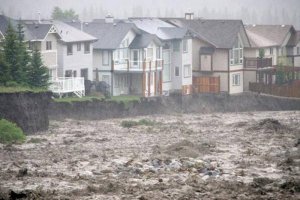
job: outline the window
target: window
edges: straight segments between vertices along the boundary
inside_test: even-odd
[[[177,65],[175,68],[175,75],[176,77],[180,76],[179,67]]]
[[[153,48],[147,48],[147,57],[148,59],[152,59],[153,57]]]
[[[73,53],[73,44],[67,44],[67,55],[72,55]]]
[[[234,48],[230,50],[230,65],[236,65],[243,64],[243,47],[239,39],[235,42]]]
[[[72,70],[66,70],[65,73],[65,77],[72,77]]]
[[[46,50],[52,50],[52,41],[46,41]]]
[[[179,52],[180,50],[180,41],[178,40],[176,41],[174,41],[173,44],[173,51],[175,52]]]
[[[88,80],[88,69],[84,68],[86,69],[81,69],[81,77],[84,77],[84,80]]]
[[[73,77],[77,77],[77,71],[74,70],[73,73]]]
[[[270,55],[273,55],[273,48],[270,48]]]
[[[232,85],[235,86],[240,86],[240,74],[233,74],[232,77]]]
[[[191,75],[191,65],[184,65],[184,77],[190,77]]]
[[[297,47],[297,55],[300,55],[300,47]]]
[[[164,66],[163,67],[163,80],[164,82],[169,81],[171,81],[171,72],[170,67],[171,63],[170,56],[170,50],[164,50],[163,53]]]
[[[102,63],[104,66],[108,66],[109,64],[109,52],[107,51],[103,51],[102,54]]]
[[[77,51],[81,51],[81,43],[77,43]]]
[[[85,54],[89,54],[90,52],[90,43],[89,42],[85,42],[84,45],[84,52]]]
[[[33,50],[34,46],[34,43],[30,41],[29,40],[28,46],[29,50]]]
[[[188,53],[188,44],[187,40],[183,40],[183,53]]]
[[[156,59],[161,59],[161,52],[160,47],[157,47],[156,50]]]

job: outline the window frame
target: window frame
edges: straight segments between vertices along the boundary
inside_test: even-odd
[[[188,78],[192,76],[191,65],[189,64],[185,65],[184,66],[184,78]],[[188,66],[188,74],[186,74],[186,69]]]
[[[89,42],[84,42],[84,53],[86,54],[90,54],[91,51],[90,44]]]
[[[185,39],[182,41],[183,45],[183,53],[188,53],[188,41],[189,40]]]
[[[68,56],[73,55],[73,43],[68,43],[67,46],[67,54]]]
[[[180,52],[180,40],[176,40],[172,42],[172,48],[173,52]]]
[[[109,66],[109,51],[105,50],[103,51],[102,52],[102,65],[105,66]],[[107,61],[108,62],[104,62],[106,61],[104,58],[105,58],[105,54],[107,54]]]
[[[52,49],[52,41],[46,41],[46,51],[51,51]],[[50,47],[50,48],[49,49],[49,47]]]
[[[179,66],[175,66],[174,71],[176,72],[174,73],[175,77],[180,77],[180,67]]]
[[[238,36],[237,40],[234,45],[232,49],[230,49],[229,54],[230,54],[229,58],[230,60],[230,64],[231,66],[236,65],[242,65],[243,63],[244,57],[243,59],[244,53],[244,51],[242,43],[239,38]]]
[[[237,74],[232,74],[232,86],[240,86],[241,84],[241,77],[240,79],[241,75],[240,73],[235,73]]]

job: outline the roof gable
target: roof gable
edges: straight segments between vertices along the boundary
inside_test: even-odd
[[[94,36],[94,37],[98,38],[98,42],[97,40],[93,45],[94,49],[116,49],[118,48],[125,37],[130,31],[134,31],[135,33],[139,33],[139,32],[135,25],[131,23],[110,23],[96,22],[93,22],[89,23],[84,23],[82,26],[82,30],[87,33]],[[71,25],[79,29],[81,29],[81,24],[79,23],[68,23]]]
[[[151,43],[152,42],[153,42],[159,46],[161,45],[161,43],[159,39],[158,39],[156,35],[152,34],[149,34],[146,33],[139,35],[135,37],[135,38],[129,46],[129,48],[134,49],[139,49],[148,47]]]
[[[243,28],[243,24],[241,20],[216,20],[208,19],[210,20],[202,19],[187,20],[183,18],[175,18],[171,19],[165,19],[171,23],[181,27],[185,27],[193,31],[196,35],[198,37],[203,40],[208,42],[213,45],[217,48],[232,48],[237,38],[239,33],[246,32]],[[244,33],[245,37],[243,35],[243,40],[245,47],[249,43],[247,39],[246,33]]]
[[[284,45],[284,43],[287,39],[288,36],[292,29],[293,29],[291,25],[249,25],[245,27],[251,43],[251,46],[260,48],[261,47],[280,46]]]

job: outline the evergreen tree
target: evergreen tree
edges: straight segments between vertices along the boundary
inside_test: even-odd
[[[42,60],[40,52],[36,49],[33,50],[33,51],[31,64],[29,72],[29,82],[31,86],[36,87],[47,87],[49,84],[49,76],[47,67],[44,66]]]
[[[54,7],[54,8],[51,15],[52,19],[59,20],[78,20],[79,18],[78,13],[77,15],[73,9],[65,10],[64,11],[60,8],[58,7]]]
[[[4,58],[3,52],[1,50],[0,52],[0,85],[6,85],[7,82],[11,79],[10,74],[9,67]]]
[[[19,22],[17,27],[18,45],[18,50],[21,60],[20,58],[20,62],[21,70],[20,68],[21,74],[21,75],[20,79],[23,84],[28,84],[28,73],[30,62],[31,59],[26,47],[26,43],[24,41],[24,35],[23,26],[19,20]]]
[[[22,57],[20,54],[19,46],[18,37],[14,29],[13,28],[11,23],[9,23],[5,36],[3,48],[4,48],[4,55],[5,61],[8,65],[9,71],[11,78],[10,82],[11,81],[13,81],[17,83],[22,84],[24,79],[23,80],[24,74],[22,74],[22,70],[21,61]]]

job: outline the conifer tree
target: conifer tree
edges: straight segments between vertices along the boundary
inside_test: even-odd
[[[3,52],[0,49],[0,85],[6,85],[7,82],[10,81],[11,77],[10,76],[10,72],[9,67],[4,58]]]
[[[41,55],[38,49],[34,49],[32,55],[32,59],[28,76],[30,86],[37,87],[47,87],[49,84],[49,78],[48,71],[47,67],[44,66],[42,60]]]

